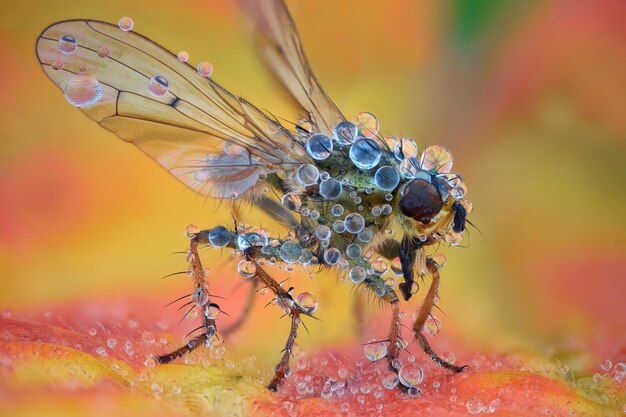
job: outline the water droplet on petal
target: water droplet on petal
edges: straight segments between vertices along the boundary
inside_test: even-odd
[[[102,96],[102,87],[99,81],[95,78],[91,76],[78,76],[69,80],[65,88],[65,96],[68,102],[74,106],[81,107],[92,105],[98,102]]]
[[[134,26],[134,22],[132,18],[125,16],[120,19],[118,24],[119,24],[120,29],[126,32],[127,31],[131,31]]]
[[[422,368],[418,365],[414,363],[407,363],[400,368],[398,372],[399,381],[406,387],[413,387],[419,385],[423,380],[424,375]]]
[[[71,54],[75,52],[77,48],[77,41],[73,36],[69,35],[64,35],[59,38],[58,44],[58,48],[62,53],[67,54]]]
[[[148,82],[148,90],[153,96],[158,97],[164,96],[168,92],[169,88],[169,84],[165,77],[159,75],[157,76],[153,76]]]
[[[375,361],[384,358],[387,353],[387,346],[385,342],[377,342],[374,338],[364,345],[364,353],[367,358],[371,361]]]

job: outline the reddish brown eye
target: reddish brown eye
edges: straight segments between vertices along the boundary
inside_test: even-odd
[[[406,187],[403,196],[400,201],[400,210],[405,216],[410,217],[422,223],[427,223],[442,209],[442,200],[440,195],[436,188],[431,182],[420,179],[412,180]]]

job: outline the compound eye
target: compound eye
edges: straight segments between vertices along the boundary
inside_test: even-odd
[[[403,215],[410,217],[422,223],[426,224],[430,222],[432,218],[438,214],[442,207],[443,203],[440,195],[433,183],[422,179],[415,179],[406,186],[403,197],[401,198],[399,207]]]

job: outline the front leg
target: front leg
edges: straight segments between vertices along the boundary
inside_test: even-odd
[[[431,285],[421,307],[416,312],[416,317],[413,326],[413,330],[415,334],[415,338],[419,343],[426,355],[439,365],[456,373],[463,371],[468,366],[457,366],[446,361],[435,353],[430,346],[425,336],[422,332],[427,319],[430,315],[435,304],[435,299],[437,295],[440,281],[439,267],[431,258],[427,258],[426,265],[428,270],[432,276],[432,280]]]
[[[405,235],[402,240],[399,251],[399,256],[401,264],[404,282],[399,284],[399,289],[405,301],[408,301],[412,295],[412,288],[414,284],[415,266],[417,251],[421,249],[428,241],[423,242],[416,238]]]

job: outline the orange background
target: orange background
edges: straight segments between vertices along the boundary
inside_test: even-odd
[[[382,133],[413,137],[419,145],[440,144],[449,147],[469,188],[468,199],[475,204],[471,220],[481,231],[471,230],[468,248],[441,249],[448,259],[441,288],[443,333],[453,344],[484,351],[528,350],[545,354],[574,342],[594,349],[598,358],[624,359],[626,240],[624,181],[626,125],[626,46],[625,3],[621,1],[485,2],[389,2],[316,0],[288,2],[313,68],[324,87],[347,117],[365,110],[378,115]],[[90,2],[65,0],[52,2],[2,2],[0,12],[0,308],[13,315],[61,311],[69,303],[96,301],[103,305],[128,302],[137,307],[162,305],[190,288],[185,278],[159,279],[162,275],[186,269],[183,257],[169,253],[185,249],[184,228],[191,222],[203,227],[232,224],[229,211],[192,194],[139,151],[98,126],[69,105],[40,69],[33,50],[39,32],[54,21],[81,17],[117,22],[122,15],[133,16],[136,30],[173,51],[188,50],[193,64],[207,60],[215,66],[213,77],[235,93],[276,114],[291,114],[254,54],[252,38],[238,5],[231,1],[184,1],[176,5],[160,0]],[[312,279],[294,278],[298,291],[308,289],[320,297],[319,322],[309,324],[310,334],[301,331],[300,345],[307,347],[356,342],[350,289],[325,272]],[[260,308],[229,349],[257,356],[272,368],[289,325],[274,308]],[[230,292],[240,280],[233,262],[209,249],[203,252],[218,294],[231,296],[221,307],[235,317],[246,291]],[[183,336],[193,323],[185,323],[173,332]],[[174,310],[163,313],[174,320]]]

